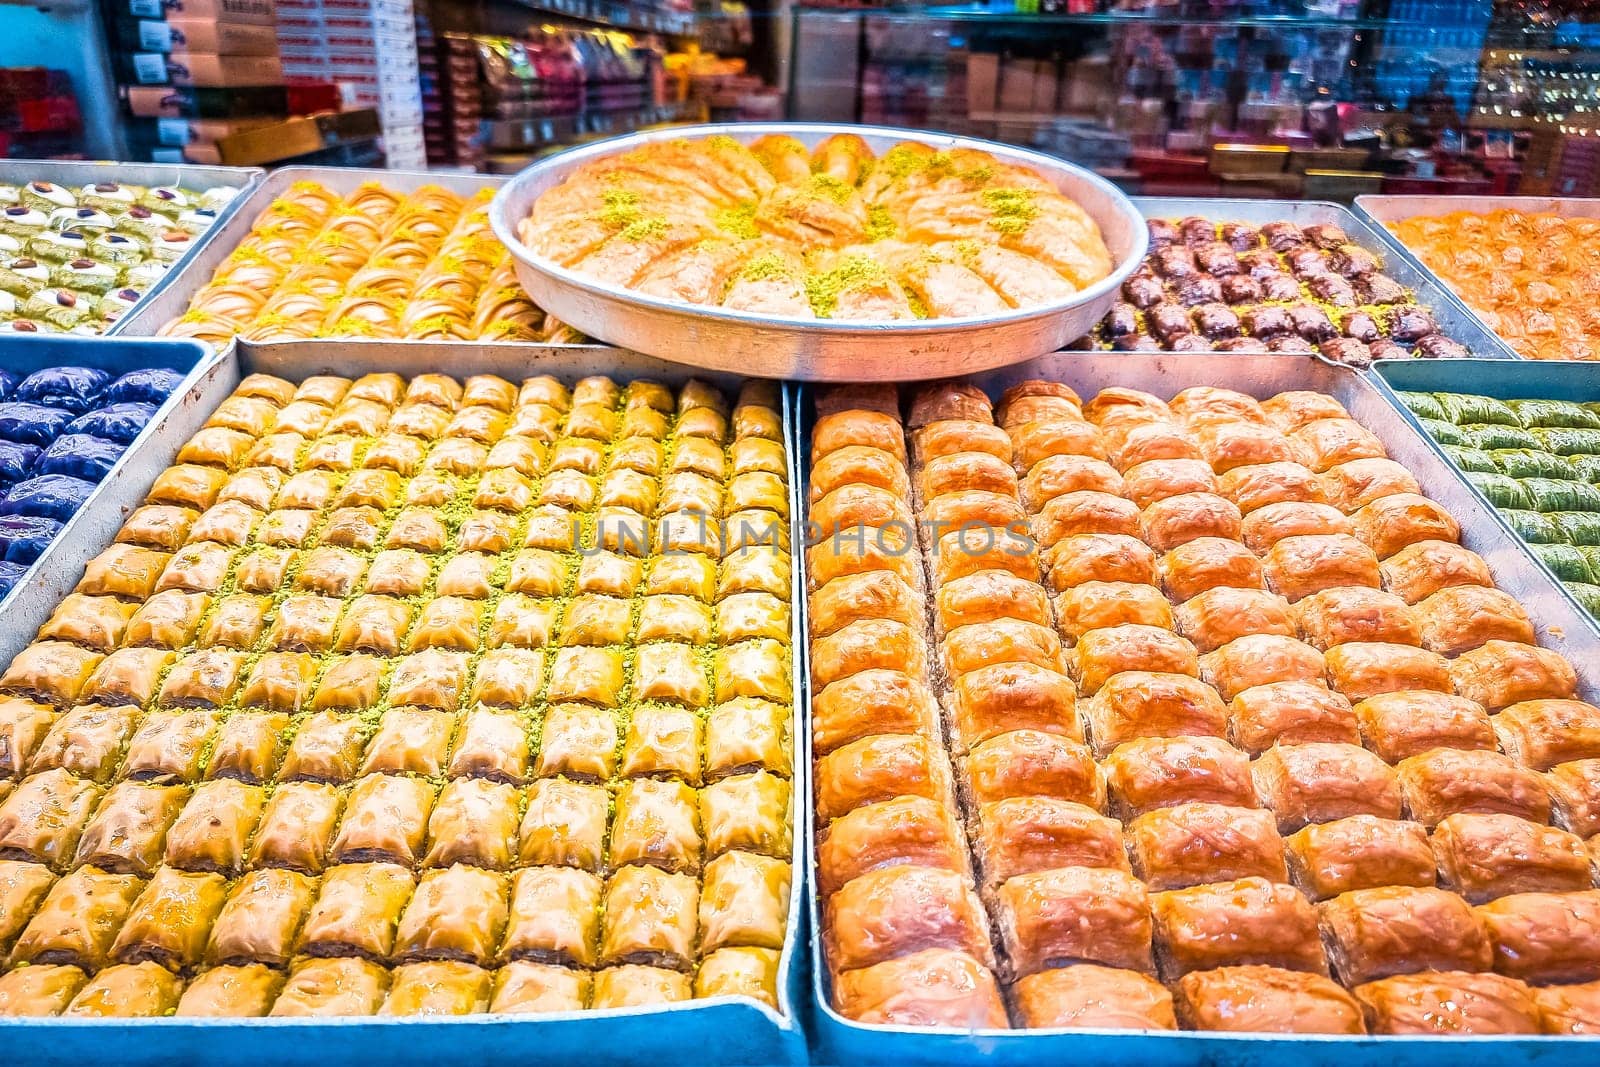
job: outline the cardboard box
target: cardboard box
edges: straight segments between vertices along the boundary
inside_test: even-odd
[[[254,117],[237,119],[209,119],[163,118],[147,120],[153,128],[153,139],[156,144],[181,147],[197,142],[216,142],[227,136],[281,122],[281,117]]]
[[[282,116],[288,113],[288,100],[284,89],[279,86],[215,89],[187,87],[152,87],[130,86],[124,90],[129,112],[136,117],[151,118],[214,118],[221,119],[256,116]]]
[[[164,17],[169,20],[209,20],[270,26],[275,25],[275,10],[273,0],[161,0]]]
[[[230,56],[276,56],[278,48],[276,29],[272,26],[214,20],[183,18],[173,18],[166,23],[172,39],[172,50],[212,53]]]
[[[173,85],[212,88],[229,88],[247,86],[281,85],[285,82],[282,67],[277,56],[226,56],[205,52],[184,52],[174,51],[167,56],[168,71]]]

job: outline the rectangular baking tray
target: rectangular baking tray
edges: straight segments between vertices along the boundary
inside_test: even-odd
[[[1415,293],[1417,302],[1429,310],[1443,334],[1466,346],[1473,357],[1512,360],[1517,355],[1446,286],[1379,225],[1375,226],[1346,207],[1331,202],[1214,198],[1132,197],[1133,202],[1147,218],[1178,218],[1195,215],[1220,222],[1237,221],[1258,225],[1276,221],[1289,221],[1299,225],[1332,224],[1342,227],[1355,243],[1379,257],[1385,273]]]
[[[31,180],[44,180],[76,190],[93,183],[114,181],[143,186],[174,185],[196,190],[227,186],[241,190],[217,214],[216,220],[144,295],[139,303],[103,333],[107,336],[126,331],[121,328],[128,317],[147,307],[176,282],[237,214],[251,192],[262,180],[265,172],[259,168],[141,163],[100,162],[13,159],[0,161],[0,183],[21,184]]]
[[[1496,197],[1413,195],[1366,195],[1355,198],[1356,213],[1401,250],[1407,261],[1420,270],[1433,274],[1416,253],[1388,231],[1387,224],[1419,216],[1436,216],[1462,211],[1481,213],[1498,210],[1511,210],[1529,213],[1550,213],[1571,218],[1600,218],[1600,199],[1568,197]],[[1489,332],[1494,332],[1459,296],[1456,300]],[[1439,279],[1440,288],[1448,288],[1443,279]],[[1522,359],[1513,351],[1514,358]]]
[[[207,344],[183,339],[109,340],[105,338],[47,334],[31,336],[19,335],[0,343],[0,366],[23,377],[42,368],[72,365],[89,366],[120,375],[139,368],[166,367],[186,375],[73,516],[0,603],[6,625],[0,626],[0,662],[7,662],[28,643],[49,612],[30,622],[29,605],[44,604],[51,608],[70,592],[85,564],[98,550],[95,546],[109,542],[130,510],[138,504],[149,485],[133,485],[138,478],[130,472],[143,445],[157,435],[164,417],[193,400],[203,378],[220,357]]]
[[[489,175],[335,167],[289,166],[273,170],[255,187],[230,219],[211,228],[212,239],[205,246],[186,255],[183,272],[118,321],[111,332],[125,336],[155,336],[166,323],[186,312],[194,295],[210,281],[218,266],[227,259],[251,230],[255,217],[296,182],[313,181],[345,196],[364,183],[375,182],[402,193],[411,193],[425,185],[437,185],[466,197],[505,184],[508,178]],[[341,345],[421,346],[436,358],[438,346],[447,342],[387,339],[340,338]],[[525,350],[531,342],[471,342],[477,348],[503,348]],[[610,346],[599,345],[559,346],[596,352],[611,352]],[[295,342],[255,342],[256,350],[269,345]],[[538,349],[546,350],[553,346],[537,344]]]
[[[216,1062],[301,1067],[312,1059],[320,1063],[435,1064],[445,1062],[656,1067],[674,1062],[699,1065],[804,1064],[807,1052],[797,1013],[803,997],[806,956],[803,938],[804,811],[797,765],[791,822],[794,846],[789,919],[779,973],[779,1010],[736,996],[678,1003],[651,1010],[606,1010],[528,1015],[483,1014],[445,1018],[224,1019],[64,1020],[57,1018],[0,1021],[0,1047],[13,1061],[36,1067],[74,1067],[113,1059],[121,1067],[162,1067]],[[591,346],[542,346],[535,357],[519,346],[477,344],[298,341],[259,345],[237,341],[205,366],[184,396],[131,447],[121,464],[121,502],[101,507],[94,523],[63,532],[62,577],[50,588],[30,587],[7,612],[6,640],[25,645],[81,574],[84,564],[108,544],[124,517],[245,375],[259,371],[297,381],[321,373],[349,376],[392,371],[407,378],[444,369],[457,378],[488,372],[518,383],[530,375],[551,374],[569,385],[589,374],[607,374],[622,381],[645,377],[677,387],[694,376],[733,393],[741,380],[735,375],[704,373],[624,350],[606,348],[600,361]],[[804,635],[798,561],[791,574],[794,717],[790,726],[798,747]],[[794,441],[792,391],[782,390],[786,442]],[[797,504],[798,467],[791,447],[788,461],[792,510]]]
[[[808,994],[815,1062],[828,1064],[893,1063],[898,1066],[984,1063],[988,1067],[1034,1067],[1043,1062],[1177,1067],[1433,1067],[1470,1058],[1481,1067],[1507,1067],[1530,1063],[1571,1065],[1600,1063],[1600,1037],[1362,1037],[1134,1031],[1097,1029],[981,1030],[865,1025],[843,1018],[832,1007],[816,893],[808,892],[813,978]],[[1581,695],[1590,701],[1600,694],[1600,658],[1586,616],[1545,570],[1534,566],[1526,550],[1420,432],[1366,376],[1315,357],[1286,354],[1060,353],[969,379],[995,398],[1009,386],[1034,377],[1067,383],[1087,399],[1110,385],[1141,389],[1167,400],[1183,388],[1205,385],[1232,388],[1262,399],[1286,390],[1315,390],[1335,397],[1383,442],[1391,457],[1413,472],[1427,495],[1445,506],[1461,523],[1463,544],[1486,558],[1498,586],[1527,607],[1541,644],[1567,656],[1577,671]],[[809,389],[801,389],[796,401],[798,438],[793,452],[804,474],[799,497],[807,499],[813,404]],[[810,692],[806,700],[805,811],[808,877],[814,873],[813,786],[809,748]],[[1397,368],[1450,365],[1444,361],[1393,361]]]
[[[1470,393],[1500,399],[1545,399],[1587,402],[1600,401],[1600,364],[1581,362],[1519,360],[1514,367],[1478,360],[1413,361],[1385,360],[1373,364],[1375,385],[1408,424],[1427,442],[1452,474],[1514,542],[1522,547],[1532,565],[1545,574],[1587,627],[1594,640],[1600,641],[1600,624],[1572,596],[1501,515],[1466,478],[1395,393],[1401,391]]]

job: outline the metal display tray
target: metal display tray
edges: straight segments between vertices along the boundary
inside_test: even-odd
[[[314,181],[344,196],[370,181],[407,194],[427,185],[436,185],[466,197],[504,184],[507,179],[490,175],[335,167],[289,166],[273,170],[249,192],[246,201],[230,219],[211,228],[212,240],[185,258],[183,272],[171,284],[165,285],[116,323],[112,333],[125,336],[155,336],[166,323],[186,312],[195,294],[210,282],[215,272],[249,234],[257,216],[297,181]],[[442,344],[466,343],[395,339],[339,338],[340,345],[420,345],[433,352]],[[469,342],[476,347],[527,349],[532,342]],[[606,352],[609,345],[559,346]],[[301,342],[254,342],[256,349],[268,345]],[[552,346],[536,344],[541,351]]]
[[[111,1058],[127,1067],[213,1062],[221,1054],[232,1064],[301,1066],[307,1062],[425,1064],[445,1062],[654,1067],[670,1063],[725,1065],[806,1063],[805,1041],[797,1015],[804,996],[806,952],[803,936],[803,809],[796,797],[790,825],[795,842],[788,925],[779,967],[778,1010],[745,998],[721,997],[642,1010],[623,1009],[529,1015],[485,1014],[454,1017],[416,1017],[79,1020],[25,1019],[0,1021],[0,1045],[14,1061],[40,1067],[74,1067]],[[694,376],[732,392],[742,379],[731,374],[703,374],[628,351],[606,348],[603,361],[587,346],[545,346],[534,355],[514,347],[449,343],[401,344],[302,341],[260,345],[237,342],[207,364],[182,399],[135,444],[119,466],[122,488],[115,501],[105,500],[94,520],[63,534],[58,580],[49,588],[31,588],[7,611],[5,637],[26,643],[80,576],[85,562],[107,546],[126,514],[247,373],[261,372],[296,380],[324,372],[347,376],[392,371],[407,377],[446,370],[454,377],[490,373],[518,381],[535,374],[551,374],[569,385],[586,375],[607,374],[624,381],[644,376],[676,387]],[[803,630],[798,606],[791,620],[795,711],[790,730],[798,732]],[[784,389],[782,411],[786,444],[794,440],[792,392]],[[797,506],[797,466],[791,447],[788,457],[791,509]],[[791,576],[791,597],[799,604],[802,590],[797,562]]]
[[[1442,333],[1466,346],[1471,354],[1479,358],[1515,359],[1517,354],[1428,269],[1413,256],[1380,225],[1375,225],[1343,206],[1329,202],[1213,198],[1135,197],[1132,201],[1147,218],[1180,218],[1191,214],[1218,221],[1238,221],[1257,225],[1284,220],[1300,225],[1333,224],[1343,228],[1356,244],[1379,256],[1384,272],[1415,293],[1419,304],[1429,309]]]
[[[692,365],[768,377],[820,381],[881,381],[932,378],[989,369],[1060,348],[1090,331],[1114,302],[1122,282],[1144,258],[1149,234],[1126,197],[1100,176],[1051,156],[970,137],[886,127],[803,123],[740,124],[667,128],[604,141],[553,156],[516,175],[495,199],[490,211],[495,233],[512,252],[522,284],[536,304],[590,336]],[[746,143],[764,135],[789,135],[810,146],[836,134],[860,135],[879,154],[899,143],[914,141],[942,150],[970,148],[1039,172],[1094,217],[1116,265],[1110,275],[1065,301],[995,315],[904,323],[867,323],[761,315],[652,297],[563,268],[525,246],[516,231],[541,194],[594,160],[660,142],[724,135]]]
[[[126,320],[154,302],[184,274],[188,266],[202,256],[218,235],[233,219],[266,172],[259,168],[114,162],[99,162],[13,159],[0,161],[0,183],[20,184],[32,180],[44,180],[76,190],[93,183],[114,181],[143,186],[173,185],[199,191],[222,186],[237,188],[240,192],[218,211],[216,219],[170,267],[133,308],[103,333],[108,336],[123,332]]]
[[[1470,1058],[1483,1067],[1505,1067],[1531,1063],[1571,1065],[1600,1063],[1600,1037],[1361,1037],[1103,1030],[967,1030],[859,1024],[833,1010],[816,893],[807,894],[813,968],[809,1008],[816,1063],[893,1063],[899,1066],[981,1063],[995,1067],[1034,1067],[1043,1062],[1174,1067],[1282,1067],[1433,1067]],[[1056,353],[997,372],[970,378],[992,396],[1030,377],[1065,382],[1087,398],[1110,386],[1142,389],[1166,399],[1187,387],[1207,385],[1236,389],[1262,399],[1286,390],[1312,390],[1333,396],[1380,438],[1392,458],[1414,472],[1427,495],[1444,505],[1462,524],[1462,543],[1486,558],[1498,586],[1529,608],[1540,643],[1567,656],[1576,670],[1584,699],[1600,697],[1600,658],[1588,620],[1546,571],[1532,565],[1527,552],[1420,432],[1367,376],[1314,357],[1283,354]],[[793,450],[805,472],[799,495],[808,498],[810,439],[815,410],[808,390],[802,389],[796,401],[798,436]],[[813,787],[809,749],[810,693],[806,701],[805,809],[808,876],[814,881]],[[1396,369],[1450,366],[1448,361],[1394,361]]]
[[[1480,213],[1496,210],[1512,210],[1530,213],[1552,213],[1571,218],[1600,218],[1600,198],[1435,196],[1425,195],[1365,195],[1355,198],[1356,213],[1385,235],[1417,269],[1433,273],[1415,252],[1387,230],[1387,224],[1418,216],[1447,214],[1460,211]],[[1458,296],[1457,300],[1490,334],[1495,332]],[[1442,279],[1438,279],[1442,288],[1448,288]],[[1513,358],[1523,359],[1512,350]]]
[[[1500,513],[1466,478],[1396,394],[1400,391],[1469,393],[1500,399],[1549,399],[1587,402],[1600,401],[1600,364],[1577,362],[1522,360],[1513,367],[1496,362],[1473,360],[1416,361],[1382,360],[1373,365],[1375,384],[1405,420],[1428,443],[1463,487],[1525,552],[1532,563],[1550,579],[1596,640],[1600,640],[1600,622],[1584,609],[1547,566],[1531,550]]]
[[[112,340],[68,335],[19,335],[0,342],[0,367],[22,376],[47,367],[75,365],[93,367],[118,375],[145,368],[167,368],[186,375],[51,543],[0,602],[6,625],[0,626],[0,662],[9,662],[48,618],[49,610],[71,591],[87,562],[114,536],[128,513],[141,501],[148,487],[136,470],[142,449],[159,434],[163,419],[198,398],[203,378],[220,359],[207,344],[183,339]],[[34,618],[40,605],[49,609]]]

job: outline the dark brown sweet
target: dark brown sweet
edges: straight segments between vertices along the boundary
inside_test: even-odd
[[[1283,252],[1305,243],[1307,239],[1301,228],[1292,222],[1282,221],[1274,221],[1261,226],[1261,233],[1269,248],[1275,252]]]
[[[1114,338],[1136,333],[1139,328],[1136,308],[1128,303],[1118,302],[1112,306],[1104,321],[1107,335]]]
[[[1467,358],[1470,354],[1467,348],[1460,343],[1439,333],[1434,333],[1423,337],[1416,342],[1415,351],[1416,356],[1428,358]]]
[[[1151,257],[1153,265],[1158,274],[1169,279],[1185,278],[1197,273],[1199,269],[1192,250],[1184,245],[1173,245],[1156,250]]]
[[[1318,300],[1337,307],[1355,307],[1359,302],[1353,285],[1345,278],[1335,274],[1322,274],[1310,278],[1307,283],[1307,287]]]
[[[1290,306],[1287,310],[1295,333],[1309,341],[1318,342],[1337,337],[1339,332],[1322,309],[1308,302]]]
[[[1308,225],[1303,231],[1306,238],[1318,247],[1327,250],[1332,250],[1348,244],[1350,239],[1347,233],[1341,228],[1336,225],[1327,223]]]
[[[1193,306],[1220,301],[1222,297],[1221,284],[1216,278],[1206,274],[1196,274],[1181,279],[1173,287],[1174,294],[1180,302],[1188,306]]]
[[[1212,220],[1196,216],[1190,216],[1181,220],[1177,225],[1184,242],[1192,246],[1203,243],[1214,241],[1216,237],[1216,225]]]
[[[1255,227],[1240,222],[1226,222],[1220,226],[1220,238],[1235,250],[1241,252],[1259,247],[1262,240],[1260,233]]]
[[[1147,220],[1150,248],[1153,250],[1176,243],[1180,238],[1177,226],[1171,220],[1158,218]]]
[[[1198,334],[1188,333],[1173,338],[1168,346],[1172,352],[1197,352],[1212,351],[1213,347],[1210,341]]]
[[[1209,244],[1196,247],[1195,252],[1196,261],[1201,269],[1219,280],[1243,272],[1235,251],[1225,243],[1213,242]]]
[[[1312,343],[1297,335],[1291,335],[1274,336],[1267,343],[1268,351],[1284,353],[1305,354],[1314,354],[1318,351]]]
[[[1243,304],[1257,302],[1263,299],[1262,284],[1256,279],[1246,274],[1238,274],[1222,279],[1223,299],[1230,304]]]
[[[1134,274],[1124,283],[1123,294],[1126,300],[1136,308],[1148,308],[1162,300],[1165,294],[1161,282],[1151,274]]]
[[[1213,302],[1199,305],[1193,308],[1193,318],[1198,331],[1206,337],[1215,340],[1235,337],[1241,332],[1240,319],[1236,312],[1225,304]]]
[[[1373,273],[1357,280],[1357,291],[1364,304],[1394,304],[1406,300],[1406,289],[1393,279],[1382,273]]]
[[[1323,341],[1319,346],[1320,354],[1329,359],[1355,367],[1364,367],[1370,364],[1372,358],[1367,344],[1350,337],[1337,337]]]
[[[1367,312],[1358,310],[1346,313],[1341,319],[1341,328],[1345,336],[1370,344],[1381,337],[1381,332],[1375,319]]]
[[[1407,342],[1416,342],[1429,335],[1437,332],[1437,327],[1429,311],[1415,305],[1398,305],[1391,308],[1386,316],[1389,333],[1396,341]]]
[[[1146,320],[1151,332],[1164,340],[1185,333],[1191,332],[1191,322],[1188,309],[1178,304],[1162,303],[1149,308],[1146,312]]]

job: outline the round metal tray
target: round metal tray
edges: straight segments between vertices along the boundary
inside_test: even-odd
[[[496,195],[489,210],[494,233],[512,251],[520,281],[535,304],[582,332],[609,343],[681,363],[757,376],[815,381],[886,381],[934,378],[998,368],[1054,351],[1087,333],[1110,308],[1124,280],[1146,255],[1148,236],[1143,216],[1113,185],[1089,171],[1042,154],[975,138],[893,128],[828,124],[767,123],[674,127],[609,140],[560,154],[521,172]],[[860,134],[878,155],[900,142],[917,141],[938,149],[973,148],[1040,172],[1095,219],[1115,264],[1111,275],[1066,301],[1016,310],[999,315],[881,324],[768,316],[655,298],[588,278],[536,254],[518,239],[517,227],[541,194],[590,161],[654,142],[726,134],[746,144],[765,134],[788,134],[811,146],[839,132]]]

